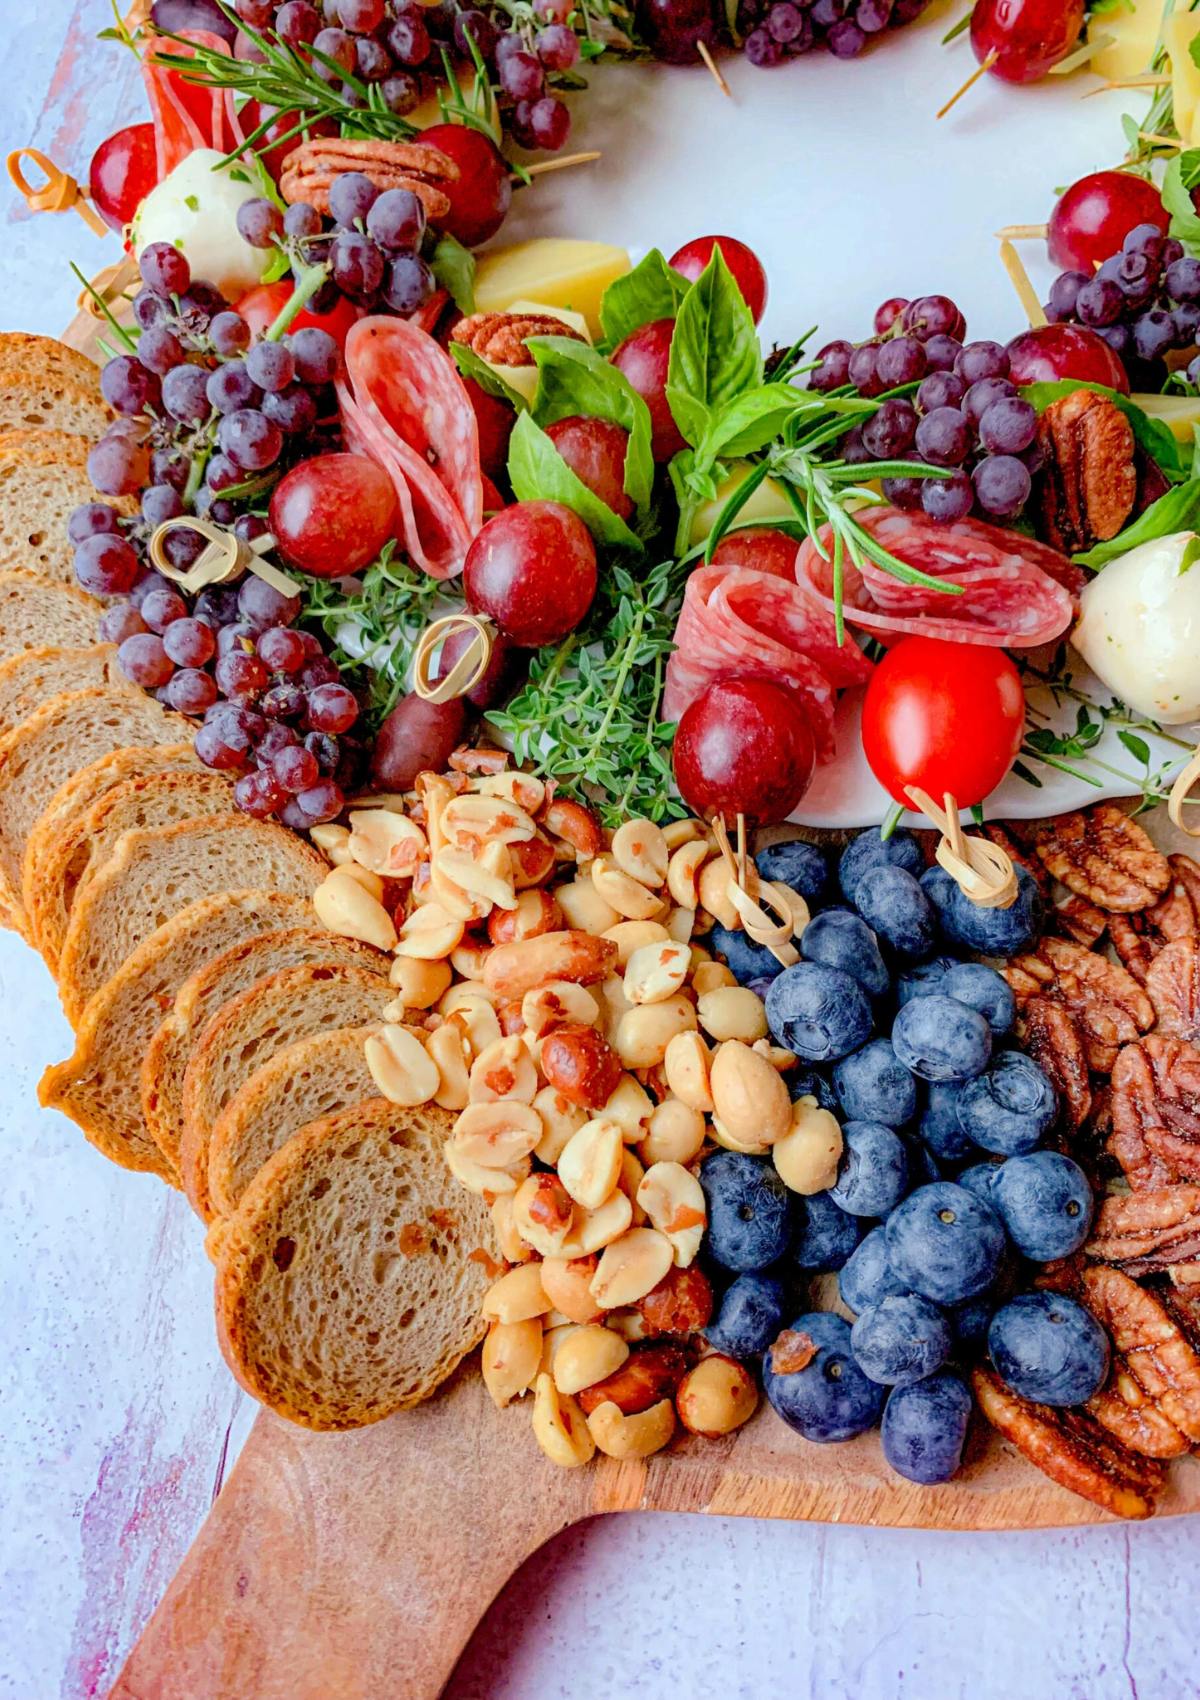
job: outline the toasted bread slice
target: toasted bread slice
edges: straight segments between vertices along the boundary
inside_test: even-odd
[[[114,416],[101,396],[94,370],[90,383],[82,384],[63,377],[61,373],[40,373],[31,366],[0,365],[0,431],[33,430],[52,430],[82,436],[90,445],[113,423]]]
[[[241,942],[204,964],[179,989],[172,1008],[158,1026],[145,1053],[140,1072],[142,1114],[150,1132],[174,1166],[179,1166],[183,1124],[183,1081],[193,1047],[206,1026],[222,1007],[269,975],[309,964],[331,964],[365,969],[386,976],[390,958],[367,944],[331,935],[309,915],[306,926]]]
[[[208,1221],[214,1212],[208,1189],[209,1136],[218,1116],[252,1074],[281,1048],[316,1032],[379,1021],[391,992],[386,976],[371,969],[316,963],[288,969],[264,977],[222,1007],[206,1024],[189,1059],[183,1082],[183,1127],[178,1166],[185,1193],[201,1218]]]
[[[196,969],[218,954],[256,936],[298,927],[307,921],[312,910],[307,898],[248,890],[204,898],[188,905],[146,940],[93,1000],[79,1026],[73,1056],[45,1071],[38,1091],[41,1104],[58,1109],[75,1121],[98,1149],[123,1167],[154,1172],[178,1185],[174,1164],[162,1153],[143,1125],[138,1087],[138,1067],[154,1029],[180,987]]]
[[[209,1139],[208,1158],[209,1195],[218,1214],[232,1215],[251,1180],[271,1155],[306,1124],[378,1096],[378,1090],[367,1067],[364,1048],[366,1039],[379,1030],[379,1023],[323,1031],[285,1046],[250,1076],[218,1116]]]
[[[66,532],[71,510],[83,503],[104,499],[126,516],[136,512],[136,504],[131,497],[102,498],[87,475],[88,439],[59,431],[23,430],[0,433],[0,570],[19,569],[33,571],[64,585],[74,585],[73,550]]]
[[[48,698],[77,690],[112,685],[132,691],[136,690],[116,665],[116,646],[111,643],[69,647],[45,646],[27,650],[0,663],[0,736],[36,712]]]
[[[77,893],[58,962],[59,991],[68,1019],[77,1024],[88,1002],[147,936],[196,898],[232,890],[261,889],[310,898],[329,867],[317,850],[289,830],[234,812],[121,835],[110,859],[90,876],[85,889]]]
[[[57,376],[65,383],[97,387],[100,369],[90,357],[56,339],[25,332],[0,332],[0,372],[32,370],[48,376]]]
[[[63,822],[52,855],[44,862],[39,883],[31,892],[25,911],[33,939],[52,972],[56,969],[76,894],[85,887],[88,876],[111,856],[121,835],[129,830],[145,830],[234,810],[232,785],[226,775],[201,767],[125,781],[107,791],[90,809]]]
[[[58,694],[0,739],[0,871],[14,891],[20,891],[23,857],[29,833],[55,791],[73,774],[105,754],[129,745],[178,743],[191,735],[190,725],[183,717],[166,712],[153,698],[117,685]]]
[[[70,648],[91,644],[94,640],[97,622],[103,610],[99,602],[74,586],[51,583],[38,573],[27,571],[2,571],[0,575],[0,660],[6,660],[23,652],[50,644]]]
[[[250,1393],[286,1419],[311,1429],[340,1431],[370,1423],[424,1400],[444,1380],[485,1333],[479,1310],[495,1264],[491,1228],[484,1202],[455,1185],[441,1155],[453,1118],[435,1108],[405,1109],[376,1098],[316,1122],[294,1135],[260,1170],[213,1248],[216,1258],[215,1301],[220,1346],[235,1376]]]

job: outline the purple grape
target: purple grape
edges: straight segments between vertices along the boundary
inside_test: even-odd
[[[783,48],[774,39],[764,27],[752,31],[746,36],[743,47],[744,54],[749,63],[760,68],[769,68],[781,64],[785,57]],[[815,382],[818,374],[814,372],[812,388],[835,387],[832,383],[827,386],[823,386]]]
[[[877,377],[886,390],[915,382],[923,378],[927,370],[927,358],[924,346],[915,337],[901,336],[884,341],[878,348],[876,359]]]
[[[186,294],[191,281],[190,266],[180,250],[170,243],[156,242],[148,245],[138,256],[138,265],[144,284],[155,294],[163,298]]]
[[[255,409],[245,408],[226,415],[218,428],[218,439],[221,449],[236,465],[249,472],[261,471],[272,465],[279,457],[283,441],[280,429]]]
[[[261,399],[261,393],[251,377],[246,362],[235,360],[216,368],[208,376],[206,382],[206,395],[209,403],[219,414],[228,415],[242,409],[256,406]]]
[[[285,236],[293,240],[302,240],[319,235],[324,228],[324,221],[315,207],[305,202],[298,202],[289,206],[284,214],[283,227]]]
[[[306,384],[319,385],[331,382],[337,372],[339,360],[338,344],[330,334],[316,327],[304,327],[290,334],[286,339],[286,344],[295,359],[297,377]]]
[[[551,24],[543,30],[537,38],[537,49],[539,57],[546,68],[553,71],[563,71],[571,69],[577,62],[580,56],[580,45],[575,32],[566,24]]]
[[[1173,309],[1173,315],[1179,339],[1178,346],[1186,347],[1195,342],[1200,331],[1200,302],[1182,302]]]
[[[322,654],[309,661],[301,672],[300,682],[307,692],[323,684],[339,682],[340,676],[336,665],[326,656]]]
[[[1157,259],[1161,258],[1165,240],[1159,226],[1149,223],[1144,223],[1136,226],[1126,234],[1122,244],[1122,249],[1125,254],[1143,254]]]
[[[226,771],[242,766],[249,749],[249,739],[241,740],[237,728],[230,725],[205,722],[197,731],[194,740],[194,749],[199,760],[208,767]]]
[[[971,479],[963,470],[956,470],[946,479],[924,479],[921,486],[921,506],[929,518],[939,523],[951,524],[968,516],[974,503],[974,491]]]
[[[141,504],[141,513],[148,525],[154,528],[183,514],[184,506],[181,494],[168,484],[148,486],[142,493]]]
[[[355,42],[355,68],[358,78],[365,83],[382,83],[394,69],[394,61],[387,49],[381,42],[370,36],[358,36]]]
[[[137,609],[127,602],[112,605],[104,611],[97,624],[97,638],[100,643],[111,643],[119,645],[127,638],[143,632],[147,629]]]
[[[246,357],[246,370],[253,382],[261,391],[270,393],[284,390],[294,380],[296,363],[294,356],[290,349],[277,342],[261,341],[250,350]]]
[[[187,618],[187,605],[177,591],[168,585],[153,587],[142,600],[140,610],[142,618],[151,632],[162,635],[170,625]]]
[[[956,358],[954,370],[967,386],[984,379],[996,377],[1005,378],[1009,375],[1009,358],[1003,346],[993,341],[981,340],[964,345]]]
[[[793,41],[802,33],[805,23],[804,13],[789,0],[781,0],[781,3],[770,6],[765,15],[765,25],[770,35],[776,42],[785,45]]]
[[[915,443],[919,454],[931,464],[942,467],[958,466],[965,459],[970,447],[970,429],[964,413],[954,407],[939,407],[921,417],[916,430]]]
[[[1050,303],[1057,320],[1070,320],[1075,314],[1080,290],[1091,281],[1087,274],[1079,271],[1067,271],[1060,274],[1051,286],[1050,295]]]
[[[340,81],[339,73],[344,74],[352,73],[355,65],[355,50],[353,38],[346,32],[338,28],[327,27],[320,30],[312,43],[313,64],[312,68],[320,79],[330,84]],[[335,178],[334,188],[344,179]]]
[[[239,651],[234,651],[220,657],[216,662],[214,672],[218,687],[227,698],[241,705],[253,705],[268,686],[268,672],[258,657]]]
[[[147,330],[164,325],[171,313],[171,303],[165,298],[156,294],[148,288],[144,287],[135,294],[132,303],[132,310],[135,321],[142,330]]]
[[[922,491],[928,480],[914,476],[886,478],[881,480],[883,493],[888,502],[904,511],[913,511],[921,506]]]
[[[918,423],[917,415],[912,403],[903,398],[893,397],[883,402],[874,416],[862,425],[862,441],[874,458],[886,460],[903,458],[912,447]]]
[[[198,594],[193,607],[193,613],[196,618],[202,620],[212,628],[220,628],[236,620],[238,591],[235,587],[224,585],[206,587]]]
[[[419,12],[411,7],[397,10],[396,16],[387,33],[387,45],[400,65],[411,68],[419,66],[427,60],[432,49],[429,32]]]
[[[194,426],[202,424],[209,418],[211,409],[207,390],[208,374],[199,366],[181,365],[168,372],[162,381],[162,400],[165,411],[181,423]]]
[[[256,633],[274,625],[289,625],[298,617],[302,599],[285,595],[252,573],[242,582],[238,592],[238,612],[241,619]]]
[[[865,343],[854,348],[849,358],[847,373],[849,382],[864,398],[878,394],[883,387],[879,380],[877,369],[877,345]]]
[[[1160,359],[1176,345],[1177,333],[1175,321],[1171,314],[1161,309],[1152,309],[1139,317],[1132,326],[1133,347],[1138,358],[1145,361],[1154,361]]]
[[[141,484],[141,469],[145,462],[144,450],[138,444],[126,438],[107,434],[90,449],[87,459],[87,471],[91,483],[100,494],[114,497],[134,493]]]
[[[144,331],[139,339],[138,357],[142,365],[160,378],[185,359],[185,351],[179,338],[168,326],[160,325]]]
[[[357,700],[348,688],[338,682],[319,685],[308,693],[308,719],[310,727],[315,731],[335,734],[347,731],[357,718],[359,710]]]
[[[249,513],[243,513],[238,515],[233,524],[234,533],[241,541],[252,542],[269,533],[269,526],[265,516]]]
[[[235,653],[253,653],[257,634],[254,628],[247,622],[235,620],[221,627],[217,633],[217,655],[222,656]]]
[[[843,386],[849,381],[849,362],[855,348],[849,341],[839,340],[825,345],[817,354],[818,365],[810,377],[810,387],[820,392]]]
[[[286,0],[275,15],[275,28],[282,40],[292,46],[297,47],[313,43],[321,27],[320,13],[306,0]]]
[[[1133,349],[1132,333],[1129,326],[1123,323],[1118,323],[1113,325],[1101,328],[1096,332],[1113,350],[1123,360],[1127,357],[1132,357]]]
[[[193,667],[181,667],[166,684],[164,696],[167,705],[179,712],[194,717],[202,715],[217,699],[217,685],[208,673]]]
[[[926,413],[941,407],[958,407],[966,393],[966,386],[960,377],[950,371],[937,371],[929,374],[921,383],[916,394],[916,405],[921,412]]]
[[[283,722],[298,721],[303,717],[307,704],[306,694],[296,683],[284,682],[269,687],[261,699],[260,706],[263,713],[274,720]]]
[[[354,231],[341,231],[333,241],[330,251],[332,277],[341,291],[353,299],[368,301],[378,293],[384,277],[384,260],[380,251],[369,238]]]
[[[1167,293],[1171,300],[1181,302],[1200,302],[1200,258],[1182,257],[1174,260],[1166,269],[1165,282]]]
[[[557,151],[566,143],[570,129],[570,118],[566,103],[554,96],[544,96],[533,103],[530,116],[530,125],[536,145],[544,150]]]
[[[956,337],[939,333],[925,340],[925,349],[928,368],[930,372],[952,370],[963,345]]]
[[[501,89],[513,100],[536,100],[543,90],[545,77],[544,68],[539,58],[531,52],[519,50],[506,54],[500,67],[499,78]]]
[[[1020,460],[1010,454],[992,455],[980,461],[974,470],[973,479],[976,496],[980,506],[986,513],[997,518],[1011,518],[1020,512],[1028,499],[1031,489],[1031,477],[1028,469]]]
[[[97,502],[87,502],[73,509],[68,521],[68,537],[73,545],[78,545],[91,536],[106,534],[119,535],[120,527],[120,517],[116,509],[107,503]]]
[[[316,758],[299,744],[291,744],[280,749],[272,756],[270,766],[277,783],[289,794],[301,792],[316,784],[320,777],[320,771]]]
[[[1083,283],[1077,291],[1074,310],[1080,324],[1086,327],[1095,329],[1112,324],[1121,316],[1125,308],[1125,296],[1120,286],[1114,281],[1098,276]]]
[[[856,56],[866,47],[867,37],[863,30],[851,19],[843,19],[832,26],[828,32],[827,39],[828,48],[836,57],[845,59]]]
[[[211,627],[200,619],[185,615],[174,620],[161,629],[165,650],[172,661],[180,667],[193,669],[203,667],[215,654],[216,640]]]
[[[162,546],[164,553],[170,565],[180,572],[185,572],[195,565],[199,557],[207,546],[206,540],[200,535],[186,528],[179,528],[166,535]]]
[[[132,545],[120,535],[109,533],[95,533],[85,538],[76,548],[74,558],[75,575],[81,587],[93,595],[121,595],[131,591],[139,570],[138,556]]]
[[[174,673],[174,666],[164,648],[160,637],[151,631],[128,637],[118,648],[117,661],[121,670],[131,682],[145,689],[150,689],[165,685]]]
[[[1172,265],[1179,259],[1183,257],[1185,252],[1183,244],[1178,238],[1168,237],[1164,242],[1160,254],[1160,263],[1164,269]]]
[[[471,8],[458,13],[454,23],[454,40],[460,54],[470,60],[472,42],[484,62],[490,60],[495,52],[500,33],[496,26],[484,12]]]
[[[401,254],[388,262],[381,295],[384,303],[399,315],[406,316],[418,310],[429,298],[436,287],[436,281],[428,264],[417,254]]]
[[[891,0],[859,0],[854,16],[854,20],[860,29],[869,34],[878,33],[886,28],[891,19],[892,9]]]
[[[386,191],[377,198],[367,217],[367,233],[379,247],[390,252],[402,250],[416,250],[420,245],[426,226],[425,210],[419,198],[409,190],[400,188]]]
[[[309,731],[303,740],[304,746],[316,759],[320,773],[329,777],[336,771],[340,758],[340,748],[337,738],[327,733],[316,731]]]
[[[408,72],[400,71],[386,78],[380,85],[380,91],[386,107],[392,114],[402,117],[413,111],[421,103],[422,93],[420,79]]]
[[[268,628],[258,636],[256,647],[258,655],[271,672],[297,673],[306,661],[305,647],[298,633],[287,627],[278,626]]]
[[[173,446],[153,452],[150,460],[149,475],[152,482],[168,484],[181,493],[186,486],[190,469],[190,460],[177,448]]]
[[[331,779],[321,779],[313,786],[299,793],[295,801],[313,826],[334,819],[343,809],[345,800],[340,787]]]
[[[901,319],[903,329],[925,343],[932,337],[940,335],[954,336],[961,334],[962,316],[955,304],[947,297],[940,295],[929,295],[913,299],[904,310]]]
[[[205,469],[205,482],[212,493],[220,493],[242,483],[246,474],[225,455],[217,452],[210,457]]]
[[[967,391],[962,402],[962,411],[971,425],[977,427],[984,413],[995,401],[1016,395],[1015,386],[1007,379],[989,378],[972,385]]]
[[[1015,455],[1029,447],[1035,437],[1037,426],[1036,409],[1029,403],[1016,397],[1004,397],[993,403],[983,414],[978,425],[978,433],[981,446],[991,454]]]
[[[270,819],[286,801],[286,795],[271,773],[265,770],[245,773],[238,778],[233,789],[233,799],[236,807],[254,819]]]
[[[266,394],[261,407],[264,415],[286,434],[306,433],[312,430],[317,420],[316,404],[309,391],[298,385],[294,385],[278,394]]]
[[[236,222],[238,232],[249,246],[263,250],[271,248],[283,230],[283,216],[279,208],[266,196],[258,196],[243,202],[237,211]]]
[[[257,767],[262,768],[268,766],[274,756],[282,749],[298,744],[298,739],[294,729],[271,718],[268,723],[265,732],[256,744],[254,759]],[[271,694],[269,691],[262,700],[264,705]]]
[[[160,394],[160,381],[157,375],[133,355],[121,355],[113,358],[103,367],[100,378],[100,388],[105,399],[118,413],[128,416],[138,415],[157,405]]]
[[[864,441],[862,427],[857,425],[849,432],[840,445],[842,458],[847,464],[865,464],[874,458]]]

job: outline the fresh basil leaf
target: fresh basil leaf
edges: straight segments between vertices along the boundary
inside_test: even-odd
[[[813,410],[816,404],[812,395],[777,384],[767,384],[738,395],[713,417],[697,450],[697,462],[704,463],[720,455],[734,458],[743,457],[761,450],[777,438],[794,414]]]
[[[429,263],[438,284],[448,292],[460,311],[466,315],[475,312],[474,289],[476,262],[472,253],[451,235],[443,234],[438,241]]]
[[[670,409],[685,439],[695,446],[701,442],[715,413],[762,381],[763,360],[753,318],[718,247],[714,247],[710,260],[680,306],[671,342],[666,393]]]
[[[582,519],[599,543],[641,551],[643,546],[636,534],[597,496],[579,479],[529,413],[525,411],[519,418],[510,438],[508,468],[513,492],[518,501],[543,500],[556,501],[570,508]]]
[[[690,287],[688,281],[670,267],[659,250],[653,249],[631,271],[616,279],[605,289],[600,306],[600,320],[606,345],[613,348],[642,325],[664,318],[673,318]]]
[[[1100,543],[1087,552],[1073,557],[1077,563],[1092,568],[1099,568],[1143,543],[1184,530],[1200,530],[1200,479],[1189,479],[1185,483],[1175,486],[1147,508],[1137,519],[1114,538]]]
[[[651,445],[652,426],[649,408],[622,373],[591,346],[572,337],[530,337],[526,344],[538,365],[539,381],[533,409],[534,418],[540,426],[578,415],[614,423],[629,433],[624,472],[623,486],[639,513],[644,513],[650,505],[654,475]]]
[[[1200,218],[1192,202],[1191,191],[1200,181],[1200,149],[1189,149],[1175,156],[1167,168],[1161,188],[1162,202],[1170,216],[1169,234],[1177,238],[1192,252],[1200,251]]]
[[[692,486],[695,458],[693,450],[683,449],[673,456],[668,465],[668,471],[675,495],[678,511],[674,550],[677,557],[686,555],[691,545],[691,529],[702,498]]]
[[[1136,441],[1150,456],[1169,479],[1176,482],[1186,479],[1188,474],[1183,464],[1175,437],[1163,421],[1151,417],[1130,398],[1102,384],[1067,379],[1050,382],[1041,382],[1020,387],[1021,396],[1032,403],[1040,415],[1053,401],[1087,388],[1110,398],[1129,420]]]
[[[524,396],[504,382],[492,367],[467,345],[450,340],[449,349],[462,376],[473,380],[489,395],[508,402],[519,413],[528,411],[528,404]]]

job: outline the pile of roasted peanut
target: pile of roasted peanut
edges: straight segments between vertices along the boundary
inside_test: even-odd
[[[701,1336],[712,1309],[712,1289],[696,1261],[707,1223],[705,1198],[695,1172],[712,1142],[740,1152],[770,1153],[786,1186],[809,1195],[833,1183],[843,1147],[838,1121],[809,1097],[793,1104],[783,1075],[798,1059],[770,1043],[763,1002],[698,942],[716,920],[732,928],[760,890],[752,863],[739,875],[702,822],[627,821],[610,837],[586,807],[551,796],[540,780],[507,768],[498,752],[463,752],[460,771],[419,776],[414,794],[371,798],[311,834],[335,866],[314,897],[318,916],[329,928],[393,952],[394,999],[367,1045],[367,1066],[381,1094],[403,1106],[435,1104],[456,1114],[445,1161],[462,1185],[489,1200],[499,1249],[509,1266],[485,1297],[484,1381],[499,1408],[532,1390],[534,1435],[549,1459],[571,1468],[601,1452],[620,1459],[647,1457],[669,1443],[677,1424],[706,1437],[729,1433],[748,1419],[758,1401],[755,1380],[738,1361],[708,1351]],[[798,938],[809,918],[803,898],[777,883],[768,898]]]

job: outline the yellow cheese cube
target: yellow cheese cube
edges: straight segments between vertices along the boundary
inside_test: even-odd
[[[1132,0],[1132,11],[1122,7],[1092,20],[1089,32],[1095,37],[1112,37],[1110,41],[1093,55],[1087,67],[1108,80],[1120,81],[1135,77],[1148,70],[1152,63],[1163,18],[1163,0]]]
[[[475,280],[475,298],[478,311],[508,311],[516,301],[534,300],[550,307],[566,308],[583,315],[592,336],[599,334],[599,303],[607,286],[630,269],[631,262],[625,249],[589,241],[560,238],[537,238],[480,255]]]
[[[1171,62],[1173,104],[1176,126],[1181,136],[1190,136],[1200,105],[1200,68],[1191,57],[1191,44],[1200,32],[1200,14],[1174,12],[1163,21],[1163,41]]]
[[[774,520],[795,518],[795,513],[782,485],[768,477],[762,481],[739,512],[734,523],[739,527],[751,523],[770,525]],[[689,535],[689,546],[695,546],[707,538],[727,501],[749,473],[750,463],[744,462],[734,468],[719,486],[716,499],[700,505],[693,517]]]

